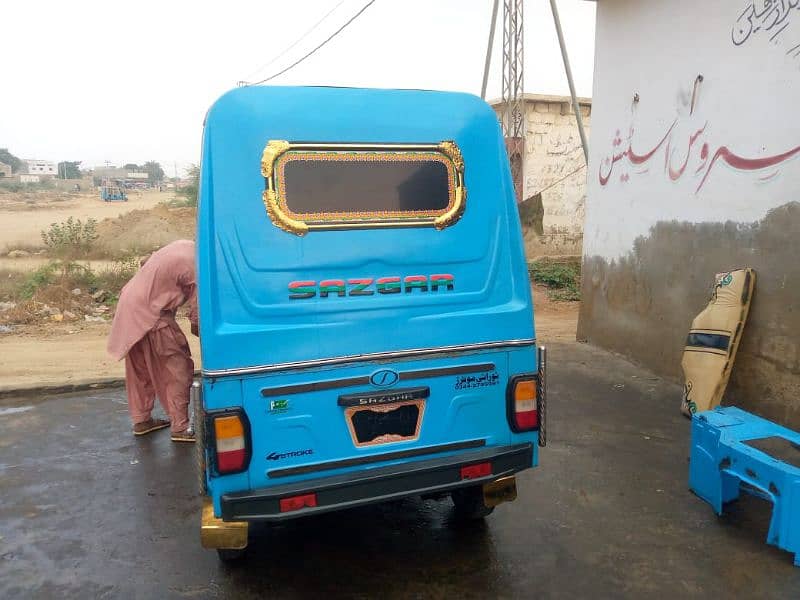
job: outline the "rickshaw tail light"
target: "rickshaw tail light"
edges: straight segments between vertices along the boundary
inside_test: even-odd
[[[223,416],[215,418],[214,423],[216,439],[219,440],[223,439],[244,438],[244,428],[241,419],[236,415],[232,415],[230,416]]]
[[[228,473],[242,470],[245,461],[246,455],[244,448],[226,452],[217,452],[217,467],[220,473]]]
[[[316,493],[311,493],[309,494],[299,495],[280,499],[279,503],[280,505],[280,513],[299,510],[308,507],[317,507],[317,500]]]
[[[462,480],[469,479],[474,479],[488,476],[492,474],[492,467],[491,462],[485,462],[472,465],[461,467],[460,474]]]
[[[513,431],[518,432],[523,432],[537,429],[539,425],[537,406],[537,380],[531,377],[519,377],[512,380],[511,387],[509,391],[509,420]]]
[[[245,435],[245,426],[240,416],[236,415],[215,417],[214,422],[216,461],[217,470],[221,474],[238,472],[245,469],[248,457]]]

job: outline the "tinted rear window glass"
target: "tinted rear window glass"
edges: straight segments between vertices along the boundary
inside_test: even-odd
[[[442,160],[375,160],[352,158],[345,160],[303,159],[299,160],[289,158],[283,168],[282,185],[286,206],[292,213],[300,215],[314,215],[326,213],[434,213],[446,210],[451,201],[450,188],[450,171]]]

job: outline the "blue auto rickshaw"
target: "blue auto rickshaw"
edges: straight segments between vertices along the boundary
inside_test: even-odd
[[[128,200],[127,195],[123,188],[117,185],[103,184],[100,189],[100,195],[102,200],[106,202],[126,201]]]
[[[536,347],[530,286],[507,156],[496,116],[486,103],[472,95],[431,91],[290,87],[245,87],[227,93],[210,108],[204,127],[197,238],[202,377],[192,388],[204,504],[200,537],[205,547],[218,549],[221,559],[233,559],[246,548],[251,523],[271,523],[414,495],[452,498],[456,517],[483,518],[499,503],[517,498],[515,473],[537,465],[539,446],[545,443],[545,376],[543,350]]]

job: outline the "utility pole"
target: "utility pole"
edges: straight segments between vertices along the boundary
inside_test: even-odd
[[[551,9],[558,38],[564,66],[570,92],[572,104],[575,115],[581,141],[586,164],[588,165],[588,144],[583,123],[581,110],[577,99],[574,82],[560,20],[556,2],[556,0],[550,0]]]
[[[495,32],[499,0],[493,0],[493,5],[490,26],[487,48],[481,92],[481,98],[485,101],[489,73],[491,62],[491,57]]]
[[[523,15],[523,0],[504,0],[503,54],[502,117],[502,127],[511,168],[512,179],[518,204],[523,200],[524,180],[525,121],[523,92],[524,88]]]

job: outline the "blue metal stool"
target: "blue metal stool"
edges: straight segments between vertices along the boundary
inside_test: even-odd
[[[691,490],[711,505],[717,514],[722,514],[723,504],[738,498],[740,489],[773,502],[773,509],[767,542],[795,554],[794,564],[800,567],[800,434],[734,407],[719,407],[713,410],[693,415],[689,483]]]

